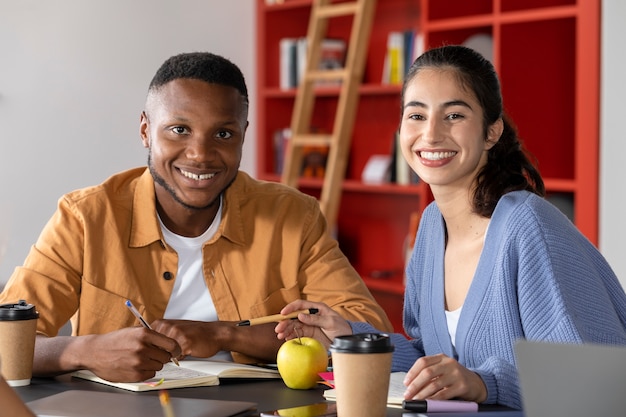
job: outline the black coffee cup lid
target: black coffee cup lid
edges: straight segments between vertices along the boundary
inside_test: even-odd
[[[394,347],[391,343],[389,335],[381,333],[360,333],[351,335],[336,337],[330,347],[331,352],[350,353],[386,353],[394,351]]]
[[[0,305],[0,321],[4,321],[27,320],[39,318],[39,314],[36,310],[34,305],[28,303],[24,300],[19,300],[19,303],[14,303],[4,304]]]

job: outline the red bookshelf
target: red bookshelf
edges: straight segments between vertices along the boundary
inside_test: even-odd
[[[425,184],[405,186],[393,184],[369,185],[361,182],[361,173],[371,155],[390,153],[400,114],[400,86],[381,85],[383,64],[389,32],[418,28],[424,35],[426,47],[465,42],[471,35],[488,34],[493,40],[493,61],[501,78],[505,107],[515,121],[525,144],[537,158],[549,193],[572,214],[575,224],[596,245],[598,238],[599,43],[599,1],[593,0],[424,0],[378,0],[354,130],[337,226],[339,244],[377,299],[386,310],[399,332],[402,328],[404,245],[412,212],[421,212],[432,199]],[[275,171],[273,135],[276,130],[289,126],[296,90],[280,90],[279,85],[279,42],[282,37],[305,37],[312,0],[286,0],[282,3],[269,5],[263,0],[257,0],[257,48],[258,100],[255,106],[258,113],[256,132],[258,142],[257,177],[278,182],[281,178]],[[326,88],[319,99],[313,119],[315,126],[330,129],[338,93],[338,89]],[[351,20],[332,19],[328,36],[348,39]],[[321,186],[321,180],[301,179],[300,189],[318,197]]]

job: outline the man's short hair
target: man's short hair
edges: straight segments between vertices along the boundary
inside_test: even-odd
[[[149,85],[149,91],[157,89],[171,81],[182,78],[203,80],[208,83],[229,86],[236,88],[248,102],[248,94],[244,76],[238,66],[222,56],[207,52],[192,52],[190,53],[182,53],[171,57],[165,61],[157,71]]]

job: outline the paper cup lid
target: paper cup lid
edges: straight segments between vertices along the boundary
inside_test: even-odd
[[[348,353],[386,353],[394,351],[394,347],[391,343],[390,335],[379,333],[361,333],[352,335],[336,337],[330,347],[331,352]]]
[[[39,314],[36,310],[34,305],[28,304],[25,300],[21,300],[17,303],[13,303],[5,304],[0,305],[0,321],[6,321],[27,320],[39,318]]]

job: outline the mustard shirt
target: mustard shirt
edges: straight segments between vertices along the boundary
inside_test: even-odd
[[[163,317],[177,274],[177,253],[164,241],[156,214],[154,182],[147,168],[143,167],[116,174],[99,185],[71,192],[60,199],[57,210],[47,224],[21,267],[16,268],[0,297],[2,303],[24,299],[35,305],[40,314],[37,325],[39,333],[52,337],[72,317],[72,335],[99,334],[138,324],[124,303],[129,298],[149,322]],[[215,236],[203,245],[203,274],[221,321],[236,321],[277,313],[288,303],[299,298],[326,303],[346,319],[367,322],[382,331],[393,331],[389,320],[327,230],[327,226],[316,199],[296,190],[277,183],[257,181],[242,171],[224,194],[223,219]]]

